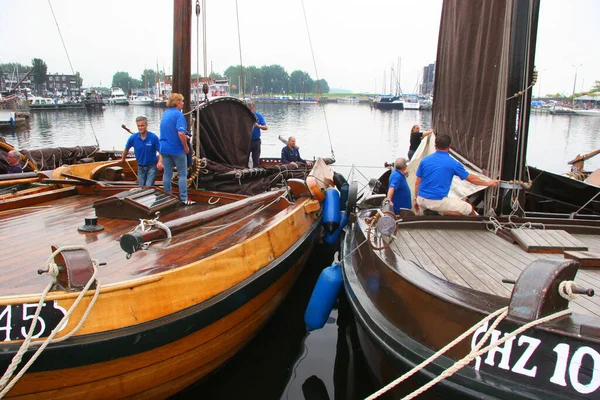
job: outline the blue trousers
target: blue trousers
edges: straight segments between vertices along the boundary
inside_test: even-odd
[[[172,193],[171,181],[173,174],[173,167],[176,166],[178,173],[178,181],[179,197],[181,201],[185,201],[188,199],[187,192],[187,158],[185,152],[177,155],[162,154],[162,160],[164,169],[163,178],[163,184],[164,190],[168,193]]]
[[[260,166],[259,157],[260,159],[261,147],[261,139],[259,138],[260,139],[251,140],[250,151],[251,155],[249,155],[249,161],[252,160],[252,168],[256,168]]]
[[[157,173],[157,168],[155,164],[151,164],[143,166],[138,165],[138,184],[141,186],[152,186],[154,185]]]

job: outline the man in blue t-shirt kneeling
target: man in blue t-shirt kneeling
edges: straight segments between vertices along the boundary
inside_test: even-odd
[[[388,190],[386,198],[393,205],[394,211],[398,216],[400,209],[412,209],[411,193],[406,178],[406,172],[407,162],[405,158],[398,158],[395,162],[395,169],[391,174],[389,180]]]
[[[416,206],[417,211],[432,210],[447,215],[477,215],[471,204],[459,199],[447,197],[449,192],[452,181],[454,175],[473,184],[483,186],[496,186],[500,181],[495,179],[484,181],[475,175],[468,173],[464,167],[456,160],[449,155],[451,140],[450,136],[446,134],[439,134],[435,140],[436,152],[424,158],[420,163],[416,173],[417,178],[415,186]]]

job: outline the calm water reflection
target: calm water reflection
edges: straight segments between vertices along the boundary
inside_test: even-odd
[[[346,166],[354,165],[375,168],[362,170],[367,174],[374,176],[380,172],[384,161],[391,161],[397,157],[406,155],[409,143],[409,132],[412,125],[419,124],[425,129],[431,127],[431,113],[418,111],[376,110],[363,104],[288,105],[257,103],[257,110],[264,114],[270,130],[263,132],[262,154],[267,157],[278,157],[283,145],[277,138],[295,135],[303,157],[309,159],[320,156],[330,156],[332,146],[338,163],[336,169],[343,173],[349,170]],[[146,115],[149,120],[149,129],[157,134],[163,109],[141,106],[108,106],[103,112],[87,112],[82,110],[43,112],[33,112],[28,130],[14,133],[3,133],[5,139],[21,148],[30,149],[51,146],[70,146],[95,144],[97,140],[103,149],[123,148],[128,134],[120,127],[123,123],[134,130],[136,115]],[[537,167],[559,173],[567,172],[568,168],[566,162],[576,156],[600,148],[600,118],[538,114],[531,114],[528,163]],[[600,168],[600,156],[586,163],[588,169]]]

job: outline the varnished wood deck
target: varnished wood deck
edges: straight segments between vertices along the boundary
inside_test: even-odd
[[[86,245],[94,258],[107,265],[100,267],[99,278],[103,285],[154,274],[202,259],[239,243],[269,226],[270,219],[278,212],[274,208],[260,210],[250,218],[244,218],[258,210],[259,205],[252,206],[209,223],[188,230],[183,234],[175,235],[168,245],[163,242],[155,243],[146,250],[135,252],[128,261],[117,239],[122,235],[133,230],[139,223],[135,221],[98,218],[98,223],[106,229],[96,233],[79,233],[77,227],[84,224],[84,218],[94,215],[93,202],[103,197],[97,196],[70,196],[30,208],[1,212],[0,217],[1,257],[0,296],[39,293],[48,283],[48,275],[37,275],[37,269],[43,268],[52,251],[50,246]],[[160,218],[164,222],[203,210],[220,206],[223,202],[212,205],[203,202],[190,207],[181,208]]]
[[[513,285],[501,283],[503,278],[514,279],[532,262],[541,258],[564,258],[562,254],[527,253],[518,244],[512,244],[490,232],[478,230],[428,229],[404,229],[400,228],[395,239],[389,248],[401,257],[414,262],[433,274],[448,281],[480,291],[506,297],[510,296]],[[590,315],[600,316],[600,270],[590,269],[580,269],[575,281],[583,287],[595,289],[596,293],[595,297],[579,296],[570,306],[574,311]],[[575,234],[576,238],[587,245],[592,252],[600,252],[600,236]]]

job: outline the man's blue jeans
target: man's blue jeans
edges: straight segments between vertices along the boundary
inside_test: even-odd
[[[173,167],[176,165],[178,173],[178,181],[179,197],[181,201],[185,201],[188,199],[187,192],[187,158],[185,153],[177,155],[162,154],[162,161],[164,169],[163,178],[163,184],[164,190],[168,193],[172,193],[171,181],[173,174]]]
[[[143,166],[138,165],[138,184],[141,186],[152,186],[154,185],[157,173],[157,168],[155,164],[151,164]]]

